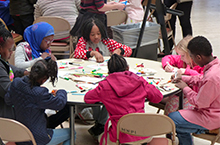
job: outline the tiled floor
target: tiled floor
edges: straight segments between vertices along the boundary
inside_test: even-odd
[[[193,0],[192,16],[191,20],[192,20],[193,31],[193,35],[195,36],[202,35],[208,38],[210,41],[213,47],[214,52],[212,53],[216,56],[220,57],[220,42],[219,44],[220,38],[220,33],[219,29],[220,23],[219,17],[220,19],[220,13],[219,9],[220,5],[220,1],[218,0]],[[78,123],[76,123],[76,130],[77,134],[76,143],[78,145],[98,145],[89,134],[87,130],[92,126],[90,125],[86,125]],[[182,35],[180,26],[177,19],[176,30],[176,40],[177,44],[182,38]],[[197,145],[208,145],[211,143],[208,141],[196,138],[194,138],[194,144]],[[157,109],[156,108],[149,106],[146,102],[146,112],[150,113],[154,113]],[[65,123],[66,128],[68,125],[68,123]],[[220,144],[216,143],[216,145],[220,145]],[[163,113],[162,110],[161,113]]]

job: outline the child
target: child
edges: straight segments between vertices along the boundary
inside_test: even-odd
[[[26,68],[30,67],[36,62],[39,60],[44,59],[49,56],[54,60],[56,60],[55,56],[52,54],[51,53],[49,49],[50,46],[53,41],[54,35],[54,31],[53,27],[49,24],[45,22],[41,22],[32,25],[26,28],[24,34],[24,38],[26,42],[22,42],[17,45],[15,52],[15,66],[19,67],[20,68]]]
[[[111,39],[107,38],[107,34],[106,33],[105,28],[102,22],[97,19],[92,18],[88,20],[87,20],[82,27],[82,36],[79,40],[75,50],[74,57],[75,58],[83,59],[87,59],[91,57],[95,56],[97,62],[103,62],[104,60],[103,56],[108,56],[114,53],[125,56],[130,56],[132,52],[131,48],[125,45],[123,45]]]
[[[105,131],[103,136],[105,139],[105,144],[107,139],[107,135],[109,135],[110,140],[108,139],[108,143],[112,142],[116,142],[116,128],[118,120],[124,115],[131,113],[144,113],[144,105],[146,97],[150,101],[156,103],[160,102],[164,96],[160,92],[155,86],[148,84],[148,82],[142,78],[133,73],[129,71],[128,65],[126,61],[121,55],[113,54],[108,62],[109,75],[106,79],[99,83],[98,87],[90,91],[86,94],[84,99],[86,103],[93,104],[97,102],[102,102],[105,106],[108,112],[110,117],[108,121],[110,120],[112,124],[108,129],[108,122],[105,125]],[[120,133],[120,142],[124,144],[125,143],[130,142],[141,141],[138,143],[144,143],[150,141],[149,137],[138,137]],[[100,143],[102,145],[102,139]]]
[[[4,99],[4,97],[6,93],[8,88],[15,77],[22,77],[23,75],[27,75],[30,73],[24,69],[20,69],[16,67],[9,64],[8,61],[10,59],[12,52],[14,48],[14,41],[12,36],[10,32],[4,28],[0,28],[0,117],[10,118],[14,119],[14,112],[12,106],[6,105]]]
[[[220,127],[220,92],[219,90],[220,86],[219,81],[220,83],[220,60],[212,56],[212,48],[210,43],[205,37],[201,36],[197,36],[190,41],[188,45],[189,54],[193,61],[201,67],[204,67],[204,75],[188,76],[181,76],[181,75],[177,78],[172,80],[176,82],[176,86],[182,89],[184,94],[188,99],[191,104],[195,106],[195,109],[178,110],[180,111],[170,113],[169,116],[174,122],[176,126],[176,130],[180,145],[193,145],[192,139],[190,133],[201,133],[208,129],[211,130],[216,129]],[[197,85],[199,89],[198,93],[192,89],[187,85]]]
[[[162,58],[162,65],[166,72],[173,72],[178,70],[178,73],[186,75],[190,75],[192,76],[196,75],[203,74],[203,68],[205,67],[201,67],[198,65],[191,59],[187,49],[187,46],[189,42],[193,37],[189,35],[188,36],[184,38],[179,42],[175,48],[175,51],[179,54],[177,55],[168,55]],[[164,99],[166,100],[166,104],[164,110],[164,114],[167,115],[172,112],[177,111],[179,107],[179,97],[175,95],[173,95],[168,98]],[[184,109],[191,108],[195,107],[193,105],[189,103],[188,99],[185,96],[184,99]],[[198,87],[196,86],[191,86],[194,91],[198,92]]]
[[[16,119],[30,129],[38,145],[44,145],[48,144],[51,145],[58,144],[64,141],[63,145],[70,145],[70,128],[60,129],[51,129],[47,128],[47,121],[44,113],[45,109],[62,110],[66,104],[67,100],[67,92],[64,90],[56,90],[54,94],[49,93],[48,89],[40,86],[49,79],[52,84],[57,80],[57,70],[58,70],[56,62],[51,59],[44,60],[39,60],[32,66],[31,70],[30,75],[22,78],[15,78],[8,90],[7,94],[5,96],[5,100],[8,105],[14,105]]]

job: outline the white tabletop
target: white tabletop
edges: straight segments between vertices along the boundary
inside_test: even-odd
[[[130,71],[136,72],[141,69],[143,69],[146,73],[147,71],[146,75],[142,76],[149,82],[150,82],[154,83],[152,84],[159,87],[162,84],[170,80],[172,73],[168,73],[163,70],[161,62],[144,59],[134,58],[130,57],[126,57],[126,59],[128,63]],[[89,73],[96,68],[100,67],[101,69],[97,71],[106,75],[108,71],[106,66],[108,58],[110,57],[105,57],[106,62],[100,64],[96,62],[94,58],[89,60],[70,59],[66,59],[58,60],[57,62],[59,67],[60,67],[63,69],[59,69],[58,74],[59,75],[61,75],[67,73],[78,73],[76,74],[82,73],[82,69],[71,69],[70,71],[70,68],[77,67],[83,67],[85,73]],[[64,89],[68,91],[77,91],[77,94],[83,94],[81,95],[72,95],[72,93],[68,93],[68,103],[79,104],[84,104],[84,94],[87,92],[80,92],[81,90],[77,87],[76,86],[77,83],[71,80],[66,80],[62,78],[58,78],[58,82],[56,83],[56,87],[52,87],[51,83],[47,82],[43,85],[45,86],[51,91],[54,89]],[[176,88],[171,82],[164,86],[168,86],[168,89],[170,89],[170,91],[166,91],[160,88],[163,95],[164,96],[168,96],[175,93],[179,92],[179,88]],[[160,84],[156,85],[157,79],[148,79],[148,77],[155,77],[164,78],[158,83]],[[81,66],[71,65],[60,65],[65,63],[72,62],[73,62],[80,65]],[[137,65],[141,64],[142,62],[144,66],[143,68],[137,68]],[[153,72],[156,74],[150,75],[148,74],[148,72]],[[64,66],[66,68],[62,68]]]

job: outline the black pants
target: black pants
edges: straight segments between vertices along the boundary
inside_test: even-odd
[[[63,122],[67,120],[70,116],[70,109],[68,105],[64,105],[66,106],[61,110],[55,114],[50,116],[50,117],[47,118],[47,127],[50,128],[54,129]]]
[[[14,19],[14,24],[15,32],[23,36],[24,31],[28,26],[32,25],[34,21],[34,17],[33,14],[29,14],[27,15],[22,15],[18,16],[12,15],[13,21]]]
[[[177,5],[176,10],[179,10],[184,12],[184,15],[182,16],[178,16],[182,30],[182,34],[184,38],[185,37],[188,35],[192,35],[192,28],[190,18],[191,18],[190,14],[191,16],[191,10],[193,2],[192,1],[190,2],[184,2]],[[176,16],[174,15],[172,15],[172,17],[170,21],[171,27],[173,31],[174,36],[175,36],[176,20]],[[169,7],[175,3],[177,1],[175,0],[164,0],[164,4],[168,7]],[[170,49],[171,50],[173,46],[173,42],[171,38],[169,41]]]

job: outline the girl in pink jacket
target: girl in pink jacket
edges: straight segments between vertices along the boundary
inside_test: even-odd
[[[205,67],[201,67],[194,62],[191,58],[187,50],[187,46],[189,42],[193,37],[191,36],[187,36],[181,40],[177,45],[175,48],[175,51],[180,55],[168,55],[162,58],[162,65],[166,72],[174,72],[178,70],[178,73],[180,73],[184,75],[188,75],[192,76],[196,75],[203,74],[203,68]],[[169,97],[166,103],[165,109],[164,110],[164,114],[167,115],[172,112],[177,111],[179,107],[179,97],[175,95]],[[184,98],[184,109],[189,109],[194,107],[194,106],[190,104],[187,98]],[[198,92],[198,87],[194,86],[191,86],[194,91]]]
[[[86,94],[84,99],[86,103],[92,104],[98,102],[102,102],[105,106],[109,114],[109,118],[105,126],[105,130],[103,136],[102,134],[100,145],[103,145],[103,140],[106,145],[108,142],[116,142],[116,128],[118,120],[124,115],[131,113],[144,113],[144,105],[146,97],[150,102],[158,103],[162,100],[163,96],[160,92],[155,86],[150,84],[142,77],[140,77],[133,73],[127,70],[129,69],[126,61],[123,57],[116,54],[113,54],[108,62],[109,75],[106,79],[99,83],[99,85],[94,89],[90,91]],[[121,133],[120,132],[119,138],[121,143],[125,144],[129,142],[141,141],[139,143],[144,143],[148,142],[152,139],[148,137],[138,137]],[[112,125],[108,129],[108,123],[110,120]]]

